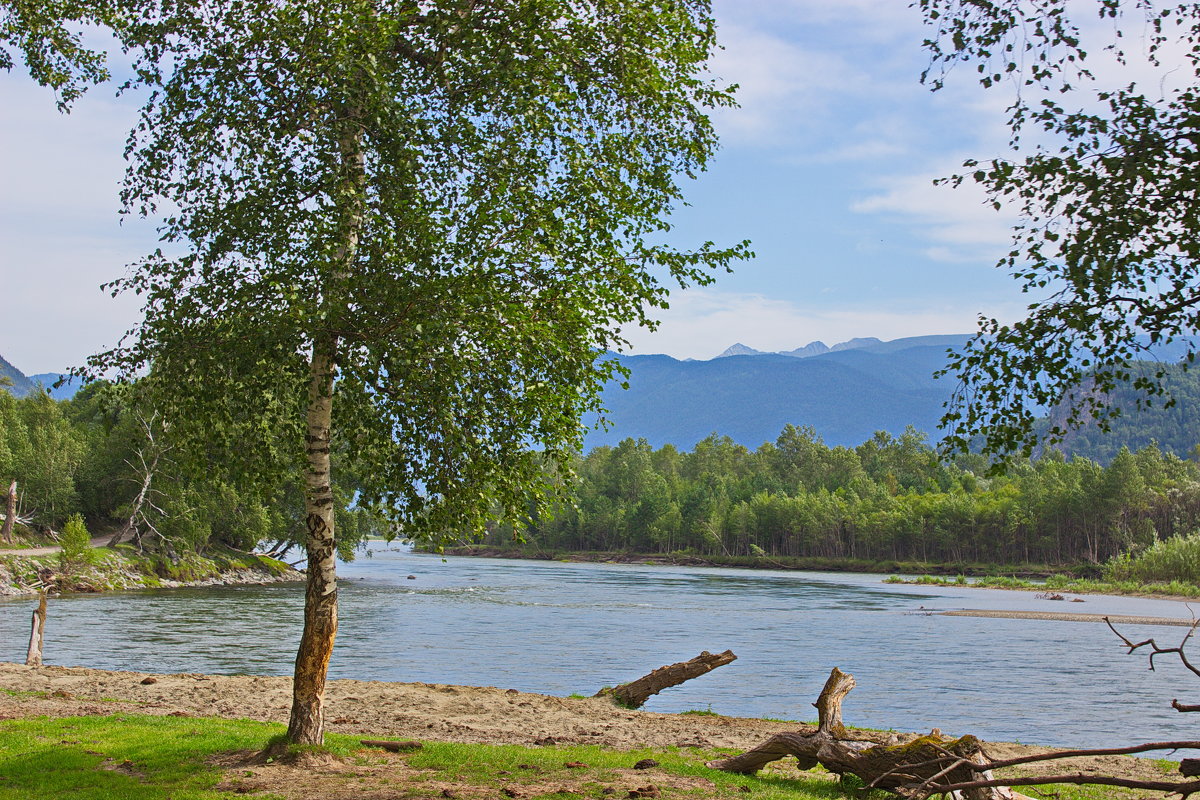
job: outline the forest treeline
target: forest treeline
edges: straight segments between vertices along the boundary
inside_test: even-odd
[[[1200,467],[1154,446],[1118,451],[1108,464],[1052,452],[1035,461],[1015,464],[1004,476],[988,476],[988,462],[974,454],[941,461],[925,435],[910,428],[897,437],[881,432],[856,448],[827,447],[812,428],[787,426],[775,441],[751,450],[715,433],[686,453],[668,445],[655,450],[643,440],[627,439],[615,447],[600,447],[577,459],[570,501],[520,530],[521,536],[547,549],[740,556],[758,555],[952,563],[1095,564],[1200,529]],[[99,382],[84,387],[72,400],[56,401],[39,391],[18,399],[0,390],[0,482],[18,481],[21,517],[32,529],[59,530],[71,513],[83,513],[92,531],[133,529],[142,547],[168,552],[202,552],[213,543],[248,550],[260,545],[275,552],[303,541],[303,505],[298,485],[241,483],[218,467],[198,475],[176,469],[170,433],[138,402],[137,387]],[[368,537],[392,532],[386,521],[366,508],[350,508],[339,521],[345,555]],[[484,537],[491,546],[511,543],[513,527],[492,524]],[[337,491],[350,499],[356,490],[353,476],[339,470]]]
[[[715,433],[685,453],[669,445],[655,449],[642,440],[627,439],[615,447],[597,447],[578,461],[574,503],[520,531],[521,537],[546,549],[739,556],[752,555],[957,563],[1097,564],[1124,553],[1140,551],[1158,540],[1193,532],[1200,517],[1200,472],[1197,465],[1151,445],[1134,452],[1122,448],[1106,467],[1080,456],[1069,460],[1057,452],[1014,466],[1004,475],[990,478],[983,458],[969,454],[949,463],[940,459],[924,435],[910,428],[898,437],[882,432],[855,448],[827,447],[813,429],[787,425],[776,441],[751,450]],[[513,528],[498,525],[488,532],[486,543],[500,547],[512,541]]]
[[[128,530],[138,548],[171,556],[184,552],[202,553],[215,544],[246,551],[264,544],[276,554],[303,542],[303,503],[300,487],[292,482],[240,481],[214,463],[212,471],[196,474],[181,470],[174,457],[176,445],[156,414],[140,401],[138,384],[121,385],[98,381],[82,388],[71,400],[57,401],[41,390],[17,398],[0,389],[0,492],[8,489],[11,481],[17,481],[19,530],[36,535],[60,530],[72,514],[83,514],[92,533]],[[364,538],[384,532],[382,520],[363,508],[339,513],[339,549],[348,557]],[[335,490],[346,497],[353,497],[353,481],[346,475]]]

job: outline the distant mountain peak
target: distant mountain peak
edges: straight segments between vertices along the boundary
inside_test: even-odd
[[[863,348],[883,344],[882,340],[875,337],[865,337],[863,338],[853,338],[847,341],[833,345],[830,349],[832,351],[838,351]]]
[[[819,340],[814,341],[792,350],[770,352],[757,350],[740,343],[734,344],[721,353],[717,358],[740,355],[781,355],[796,358],[805,358],[852,350],[860,350],[878,353],[893,352],[912,347],[939,346],[961,346],[971,336],[967,334],[951,334],[908,337],[885,341],[875,337],[857,337],[829,346]]]
[[[767,354],[762,351],[749,347],[741,343],[735,343],[720,354],[715,358],[720,358],[732,356],[745,355],[758,355]]]
[[[779,354],[799,358],[804,358],[819,355],[830,352],[831,348],[821,341],[817,340],[804,346],[788,351],[779,351]]]

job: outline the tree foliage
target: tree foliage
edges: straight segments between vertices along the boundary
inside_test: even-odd
[[[105,53],[85,46],[82,32],[87,25],[100,26],[109,31],[120,29],[125,18],[116,1],[102,0],[3,0],[0,4],[0,69],[8,71],[15,67],[18,59],[23,61],[31,77],[39,83],[55,90],[60,110],[67,110],[71,103],[81,95],[88,85],[102,82],[109,77]]]
[[[191,429],[207,454],[246,466],[294,470],[302,458],[310,356],[317,341],[336,341],[335,448],[346,454],[346,466],[372,478],[363,499],[386,504],[411,533],[436,531],[488,510],[493,500],[519,512],[536,465],[527,444],[540,441],[552,457],[566,454],[579,440],[578,419],[614,368],[595,357],[620,343],[618,328],[666,301],[664,280],[704,283],[737,252],[709,248],[683,253],[652,242],[667,228],[666,215],[680,200],[675,176],[702,169],[716,141],[702,110],[729,101],[698,74],[713,44],[713,26],[699,2],[565,4],[547,1],[517,3],[200,3],[171,22],[171,39],[149,27],[135,34],[150,49],[141,66],[143,80],[157,85],[130,146],[135,165],[125,187],[125,201],[137,212],[170,205],[162,237],[188,249],[181,259],[155,253],[112,288],[144,296],[146,317],[132,346],[107,353],[96,364],[133,371],[151,363],[174,425]],[[353,253],[345,252],[348,226],[355,226]],[[348,156],[345,147],[361,148],[361,163]]]
[[[773,556],[881,562],[1096,564],[1194,530],[1200,523],[1200,473],[1195,464],[1148,445],[1135,453],[1121,449],[1107,466],[1053,452],[1038,461],[1014,464],[1005,476],[986,476],[987,463],[973,455],[956,464],[943,461],[924,436],[910,429],[895,437],[882,431],[856,448],[827,447],[812,429],[787,426],[777,440],[753,451],[714,434],[688,453],[668,445],[656,450],[643,440],[626,439],[615,447],[597,447],[580,460],[571,503],[525,527],[492,526],[487,543],[505,547],[516,533],[536,547],[580,551],[684,552],[710,556]]]
[[[717,142],[705,111],[732,102],[703,72],[716,40],[707,0],[523,0],[515,3],[391,0],[196,0],[144,14],[125,33],[141,82],[151,90],[127,149],[132,164],[122,194],[130,212],[161,215],[165,244],[111,288],[143,296],[145,319],[125,345],[95,358],[91,369],[132,375],[150,368],[155,401],[186,459],[196,467],[217,462],[259,483],[302,474],[308,563],[305,626],[297,662],[290,740],[319,744],[324,677],[336,629],[335,532],[339,497],[332,476],[334,458],[358,480],[358,504],[387,512],[404,536],[428,538],[460,525],[477,526],[493,512],[519,517],[546,504],[542,459],[565,462],[581,443],[580,415],[598,407],[598,393],[617,365],[598,356],[621,345],[620,328],[629,323],[649,324],[670,283],[705,283],[746,248],[677,250],[661,244],[670,212],[682,201],[677,178],[703,170]]]
[[[950,431],[948,443],[963,449],[979,442],[987,453],[1031,452],[1036,444],[1035,419],[1047,408],[1062,408],[1061,422],[1044,431],[1049,442],[1059,441],[1069,428],[1094,420],[1105,429],[1120,412],[1108,395],[1118,383],[1133,383],[1139,404],[1171,403],[1163,388],[1164,367],[1140,368],[1133,363],[1171,343],[1181,344],[1186,364],[1196,357],[1194,334],[1200,326],[1200,283],[1197,278],[1200,184],[1195,177],[1200,149],[1200,5],[1100,0],[1074,4],[1065,0],[921,0],[920,5],[934,31],[927,44],[933,59],[925,78],[938,88],[956,64],[973,64],[984,87],[1013,86],[1016,96],[1008,111],[1017,156],[967,163],[968,172],[952,181],[974,180],[987,190],[997,207],[1012,203],[1021,213],[1011,251],[1000,261],[1035,298],[1025,318],[1012,325],[982,318],[980,332],[950,364],[962,383],[943,421]],[[1122,78],[1100,81],[1093,66],[1103,57]]]

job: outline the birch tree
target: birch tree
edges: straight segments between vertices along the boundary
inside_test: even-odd
[[[1014,156],[967,162],[952,182],[973,181],[984,187],[997,207],[1007,203],[1021,212],[1010,251],[999,261],[1034,298],[1022,320],[1009,324],[983,317],[978,335],[951,361],[950,368],[962,381],[943,419],[949,445],[961,449],[980,445],[986,454],[1032,453],[1040,438],[1060,443],[1068,430],[1094,422],[1105,432],[1120,413],[1112,394],[1126,383],[1138,393],[1134,405],[1171,404],[1167,365],[1142,363],[1170,345],[1191,365],[1200,351],[1195,335],[1200,329],[1200,219],[1195,212],[1200,205],[1200,5],[1143,0],[919,0],[930,29],[928,82],[940,87],[955,66],[968,66],[985,87],[1007,87],[1015,92],[1008,110]],[[1041,430],[1039,420],[1048,408],[1054,412]]]
[[[321,743],[323,688],[337,628],[335,499],[330,482],[334,451],[363,486],[357,502],[386,509],[403,537],[429,539],[452,528],[477,526],[497,508],[513,518],[546,508],[554,489],[542,479],[541,457],[564,462],[581,445],[580,415],[598,409],[598,392],[618,369],[603,353],[620,346],[622,325],[651,323],[671,284],[705,284],[746,247],[678,249],[663,245],[670,212],[681,203],[679,178],[703,170],[717,143],[706,111],[732,102],[704,71],[716,40],[707,0],[332,0],[199,0],[144,17],[124,33],[138,58],[138,80],[153,88],[127,149],[132,164],[122,193],[128,212],[161,217],[163,245],[110,287],[143,297],[145,318],[122,346],[94,358],[91,370],[153,371],[159,407],[183,456],[244,474],[304,474],[308,564],[303,633],[296,663],[289,741]]]

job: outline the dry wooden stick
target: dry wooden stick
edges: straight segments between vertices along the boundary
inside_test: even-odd
[[[626,708],[640,708],[653,695],[663,690],[708,673],[712,670],[736,660],[737,656],[729,649],[721,653],[715,654],[705,651],[690,660],[660,667],[639,679],[611,688],[602,689],[594,696],[599,697],[611,697]]]

